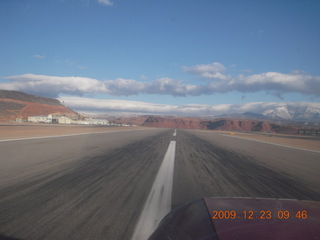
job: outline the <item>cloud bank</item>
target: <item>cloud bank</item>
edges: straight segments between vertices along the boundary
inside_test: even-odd
[[[69,107],[77,111],[84,112],[101,112],[106,113],[111,112],[113,113],[118,112],[124,114],[130,113],[133,114],[166,114],[170,115],[193,116],[217,115],[235,113],[243,113],[247,112],[262,113],[267,110],[285,106],[289,106],[320,109],[320,103],[304,103],[306,102],[299,103],[263,102],[256,102],[241,104],[227,104],[213,105],[193,104],[177,105],[159,104],[135,101],[117,100],[96,99],[77,97],[60,97],[59,100]]]
[[[107,92],[103,83],[97,80],[89,78],[79,77],[60,77],[43,75],[27,74],[22,74],[24,75],[13,76],[5,78],[12,81],[8,83],[0,83],[0,88],[8,90],[16,90],[48,97],[58,97],[62,93],[67,93],[73,95],[81,96],[86,93],[90,93]]]
[[[103,93],[115,96],[126,96],[142,94],[156,94],[176,96],[193,96],[208,95],[218,93],[225,93],[235,91],[243,93],[258,92],[263,91],[280,96],[286,93],[297,93],[319,97],[320,95],[320,76],[314,76],[299,72],[295,72],[287,74],[276,72],[267,72],[258,74],[244,75],[239,75],[235,77],[231,77],[224,74],[225,68],[222,64],[215,62],[215,63],[204,65],[199,65],[188,67],[183,67],[183,70],[206,80],[200,84],[187,84],[180,80],[176,80],[171,78],[162,78],[151,81],[139,81],[132,79],[119,78],[115,79],[102,81],[95,79],[83,77],[64,77],[43,75],[27,74],[4,77],[10,82],[0,83],[0,88],[5,89],[23,91],[44,96],[57,97],[61,94],[67,94],[77,96],[82,96],[85,94]]]

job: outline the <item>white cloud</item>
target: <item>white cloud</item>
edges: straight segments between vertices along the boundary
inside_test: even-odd
[[[38,59],[45,59],[46,57],[47,56],[36,54],[33,56]]]
[[[158,94],[178,96],[193,95],[198,95],[202,94],[198,91],[198,87],[194,85],[187,85],[179,81],[168,78],[163,78],[150,82],[141,82],[131,79],[118,78],[113,80],[100,81],[95,79],[82,77],[63,77],[43,75],[27,74],[6,77],[4,77],[12,82],[6,83],[0,83],[0,89],[16,90],[48,97],[56,97],[60,94],[66,94],[82,96],[84,94],[104,93],[112,95],[121,96],[137,95],[142,93],[149,94]]]
[[[182,82],[183,81],[174,80],[170,78],[163,78],[147,83],[145,85],[145,93],[152,94],[159,94],[177,96],[181,96],[192,95],[194,94],[192,93],[197,91],[197,86],[193,85],[187,85]]]
[[[309,94],[319,96],[320,94],[320,76],[313,76],[305,74],[286,74],[274,72],[265,72],[267,73],[256,74],[248,76],[240,76],[235,80],[230,82],[228,88],[243,92],[271,91],[278,93],[284,93],[293,92],[305,94]]]
[[[141,81],[142,80],[147,80],[148,78],[146,75],[142,74],[140,76]]]
[[[37,94],[43,96],[52,97],[56,97],[60,94],[82,95],[86,93],[97,93],[106,91],[105,87],[103,83],[97,80],[89,78],[79,77],[63,77],[42,75],[28,74],[22,74],[24,75],[11,76],[5,78],[12,81],[9,83],[0,83],[0,88],[4,89],[13,90],[23,91],[28,93]]]
[[[179,105],[157,104],[152,103],[135,101],[117,100],[96,99],[77,97],[60,97],[59,100],[64,102],[65,105],[77,111],[84,112],[105,112],[103,113],[113,112],[139,114],[165,114],[186,116],[213,115],[213,116],[217,115],[235,113],[242,113],[249,112],[262,113],[268,110],[273,109],[280,108],[284,106],[291,106],[318,109],[320,110],[320,103],[298,103],[266,102],[268,103],[260,102],[254,102],[242,104],[227,104],[213,105],[191,104]]]
[[[114,3],[109,0],[98,0],[98,3],[108,6],[112,6],[113,4]]]
[[[169,78],[162,78],[151,81],[139,81],[132,79],[119,78],[111,80],[100,81],[96,79],[81,77],[63,77],[43,75],[27,74],[5,77],[3,77],[11,82],[0,83],[0,89],[6,89],[22,91],[43,96],[56,97],[61,94],[65,94],[81,96],[85,94],[89,94],[104,93],[116,96],[126,96],[142,94],[156,94],[176,96],[191,96],[208,95],[216,93],[224,93],[234,91],[243,93],[264,91],[277,96],[287,93],[298,93],[318,97],[320,96],[320,76],[313,76],[300,72],[295,72],[286,74],[275,72],[268,72],[259,74],[247,75],[240,75],[236,77],[220,78],[211,79],[211,75],[207,78],[205,73],[210,70],[212,75],[214,71],[222,70],[224,67],[217,64],[211,64],[211,65],[191,67],[193,69],[198,69],[202,76],[208,79],[204,84],[187,84],[180,80],[176,80]]]
[[[286,74],[275,72],[267,72],[259,74],[246,75],[241,75],[232,78],[221,73],[227,69],[220,63],[214,62],[215,63],[201,65],[197,65],[189,67],[183,67],[184,70],[190,73],[211,81],[203,89],[203,94],[210,94],[216,92],[220,92],[220,93],[233,91],[244,92],[250,92],[267,91],[279,96],[284,93],[292,92],[320,96],[320,76],[312,76],[300,71],[296,71]],[[247,73],[251,73],[248,70]]]
[[[81,70],[86,70],[87,68],[87,66],[79,66],[77,67]]]
[[[189,67],[183,67],[184,70],[190,73],[204,78],[213,79],[227,79],[227,76],[223,75],[222,72],[225,71],[226,68],[222,64],[217,62],[214,62],[210,64],[197,65]]]
[[[156,114],[167,114],[190,115],[195,115],[201,113],[203,114],[209,112],[213,113],[224,112],[225,109],[210,109],[213,107],[208,105],[192,104],[180,105],[156,104],[152,103],[135,101],[117,100],[93,99],[89,98],[75,97],[60,97],[59,100],[64,102],[67,106],[78,111],[101,112],[118,112],[133,113]]]
[[[114,80],[108,80],[104,81],[105,89],[106,87],[106,92],[112,95],[124,95],[126,96],[131,95],[135,95],[140,93],[144,91],[145,87],[145,83],[136,81],[131,79],[128,79],[118,78]]]
[[[74,109],[82,111],[98,112],[113,111],[130,112],[135,113],[133,112],[148,113],[159,113],[157,114],[167,113],[171,112],[177,108],[177,106],[168,105],[164,104],[156,104],[144,102],[135,101],[117,100],[93,99],[89,98],[75,97],[60,97],[59,100],[64,102],[65,105]]]

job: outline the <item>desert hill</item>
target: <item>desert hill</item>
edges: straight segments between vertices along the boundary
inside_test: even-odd
[[[153,127],[175,128],[193,129],[197,129],[202,128],[201,125],[201,120],[196,118],[185,118],[165,117],[155,116],[151,116],[147,118],[146,119],[142,125],[144,126]]]
[[[0,90],[0,121],[9,121],[16,120],[16,118],[20,118],[26,120],[29,116],[40,115],[59,114],[63,114],[69,116],[75,116],[79,114],[61,104],[59,100],[37,96],[15,91],[4,90]]]
[[[34,95],[32,95],[17,91],[1,90],[0,91],[0,99],[9,99],[27,102],[31,102],[41,104],[52,105],[56,106],[60,106],[61,104],[59,100],[50,98],[42,97]]]
[[[149,127],[175,128],[192,129],[216,130],[233,131],[252,131],[257,132],[280,133],[297,134],[320,135],[320,127],[312,127],[304,126],[297,124],[287,124],[257,119],[242,119],[222,118],[212,119],[210,120],[202,118],[179,117],[159,116],[148,116],[142,116],[113,118],[110,122],[119,123],[133,124]]]
[[[299,127],[297,126],[271,122],[258,120],[246,119],[215,119],[217,120],[203,122],[207,129],[214,130],[238,131],[248,131],[276,133],[298,133]]]
[[[154,116],[152,117],[148,117],[143,124],[143,126],[156,127],[180,128],[195,129],[223,130],[231,131],[235,130],[244,131],[250,131],[273,132],[280,132],[284,129],[290,132],[296,132],[298,129],[282,124],[278,124],[272,123],[265,121],[249,119],[230,119],[224,118],[220,119],[208,120],[193,118],[165,118],[158,116]]]

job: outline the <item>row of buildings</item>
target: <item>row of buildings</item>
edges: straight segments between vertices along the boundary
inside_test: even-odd
[[[73,124],[92,125],[110,125],[108,120],[102,119],[92,119],[88,118],[82,119],[73,119],[69,117],[65,116],[61,116],[49,115],[47,116],[29,116],[28,118],[28,122],[38,123],[42,123],[61,124]]]

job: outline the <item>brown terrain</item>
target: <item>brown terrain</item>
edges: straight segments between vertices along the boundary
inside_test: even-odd
[[[283,145],[298,148],[306,149],[320,152],[320,138],[315,136],[304,136],[300,135],[286,134],[276,133],[270,134],[259,132],[244,132],[222,131],[215,131],[217,134],[217,132],[222,135],[227,135],[231,137],[245,139],[254,141],[265,142],[269,143]],[[205,132],[209,133],[209,131]]]
[[[16,125],[12,124],[0,125],[0,141],[3,140],[35,137],[56,136],[77,134],[81,134],[105,132],[111,131],[140,130],[145,128],[141,126],[131,127],[121,127],[99,126],[72,125],[40,124],[29,124],[25,123],[25,124]],[[320,138],[313,136],[305,136],[286,134],[273,133],[273,134],[258,132],[240,132],[217,130],[200,130],[209,134],[212,133],[218,133],[222,135],[227,135],[236,138],[242,138],[254,141],[258,141],[267,142],[301,148],[318,151],[320,151]]]
[[[141,123],[144,119],[144,122],[140,125],[150,127],[177,128],[190,129],[218,130],[228,131],[261,132],[274,133],[295,134],[316,135],[320,136],[320,128],[314,128],[303,126],[290,124],[277,123],[265,121],[248,119],[232,119],[222,118],[211,120],[207,120],[199,118],[188,118],[152,116],[146,117],[141,117]],[[121,119],[122,121],[125,119]]]
[[[68,108],[61,104],[58,100],[54,99],[41,97],[33,95],[26,94],[21,92],[14,91],[0,90],[0,121],[3,122],[13,121],[20,117],[23,120],[27,120],[28,116],[42,115],[57,114],[62,114],[68,116],[74,116],[78,115],[76,112]]]
[[[16,125],[12,124],[0,125],[0,141],[3,140],[24,138],[54,136],[69,135],[78,134],[99,133],[113,131],[134,130],[143,129],[143,127],[122,127],[100,126],[74,125],[50,124],[29,124],[25,123],[25,124]]]
[[[150,116],[144,121],[143,126],[154,127],[176,128],[193,129],[199,129],[203,128],[202,125],[201,119],[193,118],[180,118],[166,117],[154,116]]]
[[[276,122],[271,122],[263,120],[247,119],[237,119],[221,118],[209,120],[202,118],[180,117],[165,116],[143,115],[145,116],[109,117],[108,120],[112,123],[117,123],[149,127],[172,128],[195,129],[228,131],[251,132],[290,134],[311,135],[320,136],[320,127],[311,127],[294,124],[288,124]],[[0,122],[6,122],[13,121],[19,118],[23,120],[27,120],[28,116],[56,114],[65,115],[71,117],[79,116],[79,114],[63,105],[59,100],[26,94],[21,92],[13,91],[0,90]]]
[[[147,118],[147,116],[136,116],[120,117],[116,117],[110,116],[106,118],[108,119],[110,123],[121,124],[135,125],[142,126],[145,121]]]
[[[179,128],[190,129],[199,129],[204,130],[209,134],[212,130],[223,135],[227,134],[233,137],[240,138],[244,138],[249,140],[267,142],[277,144],[306,149],[320,151],[320,129],[310,128],[302,126],[281,124],[258,120],[238,119],[222,119],[206,120],[194,118],[165,118],[158,116],[150,116],[144,121],[143,126],[154,127]],[[306,135],[314,135],[312,136],[304,136]]]

